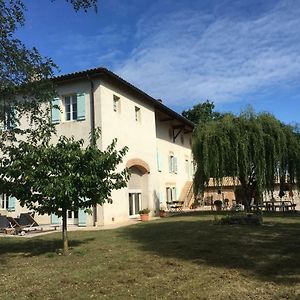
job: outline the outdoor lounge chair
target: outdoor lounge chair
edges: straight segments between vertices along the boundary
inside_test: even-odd
[[[40,225],[34,220],[34,213],[21,213],[18,222],[22,229],[23,228],[27,228],[36,227]]]
[[[4,232],[6,233],[11,232],[9,233],[14,233],[15,231],[12,225],[7,216],[4,216],[0,215],[0,232]]]

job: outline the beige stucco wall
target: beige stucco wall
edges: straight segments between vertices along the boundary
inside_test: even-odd
[[[111,142],[113,138],[117,138],[117,148],[120,149],[125,146],[129,148],[122,165],[120,165],[119,170],[125,168],[126,164],[129,160],[137,158],[146,162],[150,168],[150,173],[143,176],[148,176],[148,193],[143,196],[142,202],[143,208],[149,207],[153,212],[154,208],[152,198],[155,187],[156,153],[155,119],[154,108],[133,96],[112,86],[106,82],[101,82],[100,93],[100,104],[98,99],[95,105],[99,107],[100,113],[102,112],[100,120],[96,124],[102,128],[102,146],[104,150]],[[103,209],[101,208],[98,209],[98,217],[99,225],[127,221],[129,217],[128,204],[128,188],[123,188],[112,193],[113,204],[105,204]],[[120,98],[120,111],[116,113],[113,109],[113,97],[114,95]],[[135,106],[141,108],[141,121],[135,121]],[[99,216],[103,217],[102,221]]]
[[[193,177],[192,158],[191,148],[190,143],[191,137],[191,133],[180,133],[174,142],[170,136],[169,132],[173,125],[173,121],[161,121],[157,115],[156,118],[156,143],[157,147],[156,151],[158,152],[161,159],[161,171],[158,171],[156,166],[156,191],[160,201],[164,207],[166,204],[166,187],[170,187],[174,186],[177,190],[177,198],[179,199],[180,194],[182,189],[187,181],[192,181]],[[177,174],[171,173],[169,171],[169,156],[172,152],[177,159]],[[186,168],[186,158],[188,161],[188,168]],[[184,140],[182,144],[181,138],[182,134]]]
[[[117,149],[127,146],[129,150],[118,170],[125,168],[127,162],[136,159],[144,161],[149,167],[149,173],[144,174],[143,181],[147,183],[148,189],[143,188],[142,203],[142,208],[149,208],[153,213],[159,209],[159,201],[165,206],[166,198],[166,186],[173,186],[177,188],[177,197],[179,197],[182,188],[187,181],[192,181],[190,140],[191,133],[184,134],[184,143],[182,144],[180,134],[174,143],[169,136],[169,130],[173,125],[172,121],[168,122],[161,122],[154,107],[141,99],[115,87],[104,81],[94,80],[95,112],[95,126],[100,127],[102,133],[98,145],[103,151],[111,143],[113,138],[117,138]],[[60,135],[73,136],[77,139],[83,139],[88,146],[91,125],[90,118],[90,82],[85,80],[61,84],[56,91],[62,98],[68,94],[85,93],[85,120],[79,121],[64,121],[64,110],[61,114],[61,122],[56,125],[57,136],[53,137],[54,144]],[[129,212],[128,187],[112,192],[111,197],[114,203],[97,206],[97,221],[96,225],[100,226],[106,224],[126,222],[129,218]],[[178,174],[169,174],[168,157],[171,152],[177,157],[178,167]],[[113,95],[120,97],[120,111],[116,112],[113,109]],[[36,216],[36,220],[41,224],[46,224],[51,222],[50,216]],[[26,207],[22,209],[17,201],[16,211],[10,214],[16,216],[27,211]],[[162,170],[158,172],[157,163],[157,152],[161,154]],[[135,107],[139,107],[141,116],[140,122],[135,120]],[[87,226],[92,226],[95,218],[91,215],[87,215]],[[185,161],[186,157],[189,162],[189,172],[186,171]]]

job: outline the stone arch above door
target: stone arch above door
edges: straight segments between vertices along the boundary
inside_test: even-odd
[[[148,164],[144,161],[140,159],[136,158],[129,160],[126,165],[127,168],[131,168],[134,167],[138,169],[144,174],[150,173],[150,168]]]

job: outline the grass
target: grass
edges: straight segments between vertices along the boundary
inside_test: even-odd
[[[56,233],[49,235],[30,239],[14,238],[1,238],[0,243],[0,299],[12,299],[16,297],[20,299],[143,299],[300,299],[300,215],[289,215],[271,214],[264,217],[265,226],[214,225],[214,218],[221,215],[208,212],[167,218],[147,223],[142,223],[128,227],[114,230],[86,232],[69,232],[72,254],[67,257],[57,256],[56,251],[61,245],[60,234]]]

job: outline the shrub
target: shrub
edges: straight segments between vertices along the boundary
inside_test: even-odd
[[[262,216],[259,214],[249,214],[242,213],[244,214],[238,214],[224,217],[219,220],[215,220],[217,225],[218,224],[239,225],[261,225],[262,223]]]

